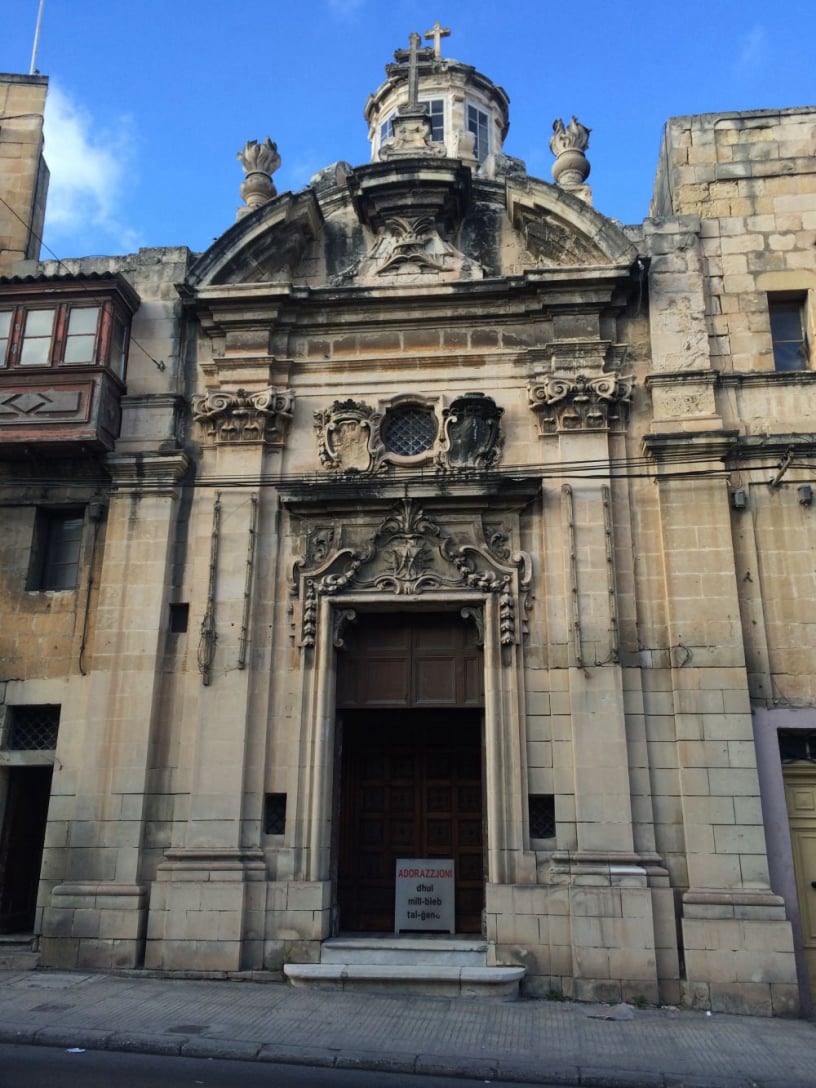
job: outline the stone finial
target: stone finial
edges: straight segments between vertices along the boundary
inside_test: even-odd
[[[553,135],[548,143],[556,159],[551,171],[556,183],[561,187],[574,192],[591,204],[591,191],[584,183],[590,172],[590,165],[585,153],[589,143],[590,129],[583,125],[573,115],[567,127],[560,118],[553,121]]]
[[[270,176],[281,166],[281,159],[275,144],[268,136],[263,143],[253,140],[247,142],[242,150],[236,154],[245,172],[246,176],[240,187],[240,193],[247,205],[238,209],[236,218],[240,219],[258,207],[272,200],[278,194]]]

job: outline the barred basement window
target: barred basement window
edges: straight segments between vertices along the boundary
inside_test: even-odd
[[[390,452],[403,456],[414,456],[430,449],[436,437],[437,429],[436,419],[433,413],[427,409],[416,405],[408,405],[387,411],[382,427],[382,435],[385,446]]]
[[[4,749],[17,751],[24,750],[51,751],[56,748],[61,706],[49,704],[33,705],[8,706],[7,710]]]
[[[528,802],[530,834],[531,838],[553,838],[556,834],[554,795],[547,795],[529,794]]]
[[[287,794],[283,793],[265,794],[264,811],[264,833],[274,835],[285,835]]]

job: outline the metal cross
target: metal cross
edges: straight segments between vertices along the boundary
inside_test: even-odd
[[[451,36],[451,28],[442,28],[438,20],[437,20],[431,29],[425,32],[424,39],[434,41],[434,57],[438,60],[441,56],[441,38]]]
[[[408,89],[409,93],[408,102],[408,110],[415,110],[419,109],[418,90],[418,61],[423,60],[431,60],[434,55],[430,48],[421,48],[421,39],[418,32],[412,32],[409,37],[410,50],[401,49],[395,51],[394,56],[399,64],[408,61],[409,69]]]

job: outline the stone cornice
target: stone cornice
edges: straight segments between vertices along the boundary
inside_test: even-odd
[[[127,492],[161,492],[174,489],[189,467],[189,457],[182,450],[168,453],[109,454],[104,461],[112,479],[115,489]]]

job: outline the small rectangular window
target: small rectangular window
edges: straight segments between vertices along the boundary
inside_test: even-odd
[[[805,369],[808,364],[808,349],[806,327],[806,295],[769,295],[768,300],[771,334],[773,348],[774,366],[777,371],[792,371]]]
[[[444,100],[440,99],[435,99],[426,102],[426,112],[428,113],[431,124],[431,141],[440,143],[444,142]]]
[[[467,130],[476,136],[474,150],[476,158],[479,162],[484,162],[490,150],[489,141],[489,118],[487,113],[472,104],[467,104]]]
[[[3,747],[8,750],[17,751],[51,751],[56,749],[61,705],[46,704],[40,705],[32,705],[7,706],[5,733]]]
[[[189,603],[171,603],[169,606],[169,631],[172,633],[184,633],[188,631],[189,609]]]
[[[83,510],[38,510],[32,554],[32,562],[28,586],[29,590],[66,590],[75,588],[78,580],[79,562],[84,514]]]
[[[29,310],[25,316],[25,321],[20,348],[19,363],[23,366],[48,366],[50,362],[56,308]]]
[[[554,795],[529,794],[528,799],[528,806],[530,833],[530,838],[554,838],[556,833]]]
[[[264,834],[281,835],[285,834],[287,797],[286,793],[273,793],[265,795],[264,810]]]

